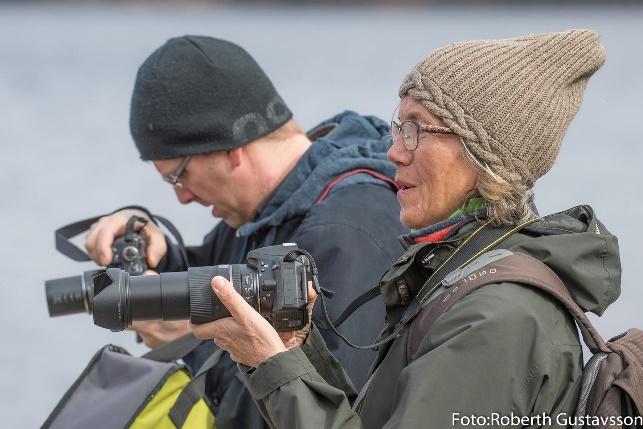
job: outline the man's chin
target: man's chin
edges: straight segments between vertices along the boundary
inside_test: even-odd
[[[218,219],[219,219],[227,225],[232,228],[235,229],[241,226],[241,223],[237,222],[233,219],[231,219],[223,213],[219,212],[214,209],[211,212],[212,216]]]
[[[224,217],[222,213],[218,210],[217,209],[217,208],[213,206],[211,209],[211,215],[216,218],[222,218]]]

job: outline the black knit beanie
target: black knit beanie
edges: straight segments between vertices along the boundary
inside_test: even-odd
[[[293,117],[291,113],[262,69],[244,49],[228,41],[202,36],[184,36],[171,39],[149,56],[139,69],[132,97],[130,115],[130,128],[132,136],[143,160],[161,160],[236,148],[266,135],[280,127]]]

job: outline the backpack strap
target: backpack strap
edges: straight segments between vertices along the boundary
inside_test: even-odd
[[[206,380],[207,372],[217,364],[225,351],[217,347],[215,351],[202,365],[191,380],[183,389],[177,398],[169,413],[169,417],[177,428],[183,427],[192,409],[200,400],[205,398]]]
[[[423,307],[420,313],[410,328],[407,350],[407,358],[412,359],[417,351],[423,338],[438,317],[447,311],[458,301],[472,292],[486,285],[507,282],[516,283],[536,288],[546,293],[561,303],[572,315],[580,328],[585,343],[592,353],[605,352],[611,352],[604,340],[593,326],[581,308],[575,303],[562,282],[554,272],[542,262],[526,254],[516,253],[501,249],[485,253],[478,258],[493,258],[494,253],[500,257],[485,265],[476,265],[474,261],[470,264],[473,270],[466,267],[452,272],[446,276],[442,284],[446,290]]]
[[[387,176],[374,170],[363,168],[353,169],[342,174],[331,181],[320,195],[315,202],[315,204],[319,204],[325,199],[335,186],[345,179],[352,176],[363,173],[368,174],[375,178],[385,182],[388,184],[396,191],[400,188],[399,187],[396,182]]]

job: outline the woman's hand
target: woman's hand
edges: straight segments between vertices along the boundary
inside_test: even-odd
[[[202,339],[213,339],[219,347],[229,352],[232,360],[254,367],[276,354],[297,346],[303,344],[310,329],[310,323],[302,330],[295,332],[278,333],[270,324],[237,293],[230,282],[222,277],[218,276],[213,278],[211,284],[214,292],[233,316],[226,318],[200,325],[192,325],[192,329],[196,337]],[[316,295],[309,286],[309,302],[308,309],[310,317]]]

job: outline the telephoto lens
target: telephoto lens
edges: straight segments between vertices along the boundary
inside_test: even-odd
[[[92,314],[96,325],[116,331],[123,330],[137,320],[175,320],[188,319],[195,325],[231,316],[228,311],[211,289],[211,280],[216,276],[222,276],[229,280],[240,295],[279,331],[289,331],[301,329],[308,323],[307,303],[308,299],[307,289],[309,260],[301,255],[295,244],[284,244],[254,250],[248,253],[248,264],[232,264],[189,268],[187,272],[174,272],[145,276],[132,276],[126,271],[116,268],[85,273],[81,276],[50,280],[45,283],[50,316],[84,312]]]
[[[92,310],[92,306],[93,292],[89,289],[93,284],[93,278],[105,270],[95,270],[93,271],[87,271],[78,276],[66,277],[57,279],[47,280],[45,283],[46,296],[50,317],[86,312],[91,314]]]

